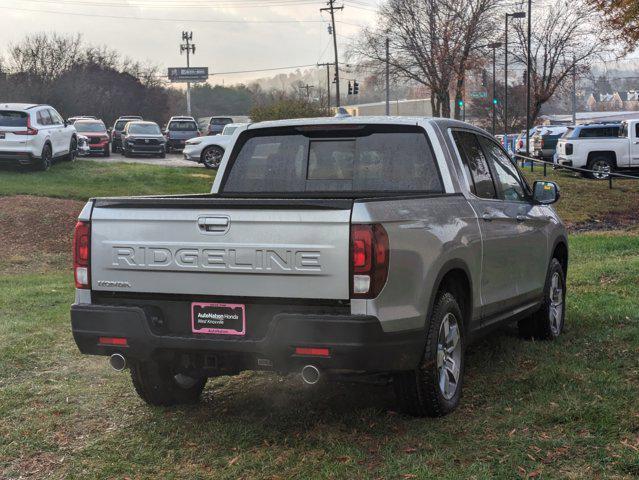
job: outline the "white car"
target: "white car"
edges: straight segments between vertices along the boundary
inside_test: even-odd
[[[238,128],[246,126],[246,123],[234,123],[226,125],[220,135],[198,137],[186,141],[183,153],[185,160],[194,161],[202,163],[208,168],[218,168],[226,149],[232,142],[234,135]]]
[[[29,165],[41,170],[48,170],[54,161],[58,159],[73,160],[77,153],[77,134],[75,128],[67,123],[53,107],[45,105],[14,103],[0,104],[0,163],[7,164]]]

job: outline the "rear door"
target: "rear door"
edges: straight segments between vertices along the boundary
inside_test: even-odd
[[[630,167],[635,167],[639,166],[639,121],[634,122],[629,122],[629,135],[630,139],[629,143],[630,155],[628,161],[619,166]]]
[[[485,136],[480,136],[479,140],[493,174],[501,206],[498,221],[501,225],[503,234],[509,237],[508,244],[508,251],[503,253],[509,262],[501,265],[502,274],[509,269],[508,276],[515,274],[516,294],[517,303],[522,304],[537,299],[544,286],[548,263],[547,227],[550,221],[548,213],[544,210],[548,207],[533,204],[529,189],[515,165],[497,143]]]
[[[472,195],[468,200],[478,216],[482,239],[482,258],[481,293],[484,316],[489,316],[512,307],[517,294],[517,270],[513,267],[517,261],[516,250],[516,241],[508,207],[500,198],[486,156],[479,142],[478,135],[471,131],[453,130],[452,134],[464,168]]]

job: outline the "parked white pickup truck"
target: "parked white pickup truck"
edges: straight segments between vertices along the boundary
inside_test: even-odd
[[[595,171],[586,175],[592,178],[601,179],[608,178],[611,171],[625,169],[639,169],[639,119],[624,121],[620,126],[615,124],[578,126],[571,129],[557,142],[557,164],[561,166],[570,166],[580,168],[585,168]]]

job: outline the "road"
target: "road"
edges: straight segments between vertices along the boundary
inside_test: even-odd
[[[204,168],[202,164],[194,162],[183,160],[182,153],[173,153],[167,154],[165,159],[144,156],[124,158],[120,153],[111,153],[111,157],[103,157],[95,155],[92,155],[88,157],[78,157],[77,161],[95,161],[101,163],[112,163],[116,162],[133,163],[172,167],[187,167]]]

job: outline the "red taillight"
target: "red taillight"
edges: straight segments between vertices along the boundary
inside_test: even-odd
[[[31,125],[30,116],[27,116],[27,130],[25,131],[20,131],[12,132],[16,135],[21,135],[34,136],[38,134],[38,130],[32,127]]]
[[[98,343],[101,345],[122,346],[126,346],[129,344],[128,343],[126,338],[118,337],[99,337]]]
[[[74,235],[74,275],[76,288],[85,289],[90,288],[90,223],[80,221],[76,223]]]
[[[351,226],[351,268],[352,272],[351,287],[351,297],[356,298],[375,298],[381,291],[387,280],[389,260],[389,244],[387,232],[381,224],[363,224]]]
[[[301,347],[295,347],[295,355],[314,356],[318,356],[329,357],[329,348]]]

